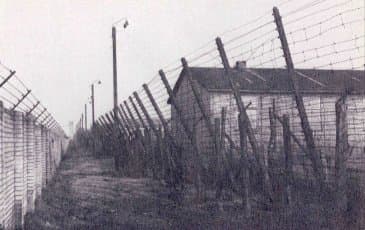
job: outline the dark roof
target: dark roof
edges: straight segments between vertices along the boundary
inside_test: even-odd
[[[345,88],[349,90],[353,93],[365,93],[365,71],[361,70],[328,70],[306,69],[296,69],[296,73],[295,77],[298,81],[299,89],[304,93],[311,93],[315,94],[326,93],[331,93],[336,94],[344,92]],[[244,69],[233,69],[230,74],[233,78],[234,83],[237,84],[242,92],[259,93],[287,93],[292,91],[288,77],[288,73],[286,69],[263,68],[248,68]],[[224,91],[231,90],[228,78],[225,74],[223,68],[194,67],[190,67],[192,78],[198,82],[200,86],[210,91]],[[176,94],[185,75],[185,71],[182,71],[173,89],[173,93]]]

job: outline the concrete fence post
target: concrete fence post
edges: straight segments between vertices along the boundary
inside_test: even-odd
[[[35,193],[36,164],[35,147],[35,129],[34,118],[29,116],[28,116],[25,121],[26,126],[25,130],[26,144],[26,148],[27,170],[27,211],[30,212],[34,211]]]
[[[44,127],[42,125],[41,130],[41,175],[42,173],[41,180],[41,188],[44,188],[46,185],[47,176],[46,171],[46,166],[47,168],[46,161],[46,145],[45,147],[46,139],[46,131]]]
[[[38,198],[41,194],[42,177],[41,164],[41,127],[37,126],[35,126],[35,160],[36,158],[35,165],[35,172],[36,178],[35,176],[36,187],[36,198]]]
[[[27,192],[26,179],[27,166],[26,165],[26,158],[24,144],[24,117],[22,113],[15,111],[11,112],[13,123],[13,130],[14,146],[15,168],[14,193],[14,197],[15,201],[14,205],[15,217],[15,228],[20,228],[23,226],[25,213],[26,213],[26,196]]]

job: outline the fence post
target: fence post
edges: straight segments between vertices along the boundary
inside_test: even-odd
[[[149,125],[153,132],[155,133],[156,139],[162,139],[161,135],[156,128],[156,127],[153,121],[150,116],[141,100],[138,95],[137,92],[134,92],[133,94],[138,104],[146,118]],[[159,154],[161,158],[165,154],[161,150]],[[154,154],[154,160],[152,161],[156,162],[156,157]],[[167,162],[168,164],[169,166],[169,162]],[[156,165],[153,166],[156,167]],[[155,169],[154,169],[155,171],[157,170]]]
[[[167,135],[170,141],[171,146],[175,148],[176,151],[177,149],[177,144],[174,139],[171,133],[167,123],[159,107],[155,101],[147,85],[143,83],[143,87],[148,97],[156,112],[161,122],[165,132]],[[174,165],[174,167],[176,166],[175,163],[171,157],[170,159],[171,161]]]
[[[139,138],[142,145],[144,149],[145,151],[146,149],[146,145],[144,141],[143,137],[141,133],[139,124],[138,123],[135,119],[126,101],[124,101],[124,104],[131,119],[135,127],[137,136]],[[122,107],[122,103],[120,106]]]
[[[28,204],[27,211],[31,212],[34,211],[35,193],[35,180],[36,176],[35,175],[35,166],[36,168],[35,161],[35,143],[34,145],[35,139],[35,132],[34,128],[35,124],[34,123],[33,116],[29,114],[25,119],[26,123],[26,149],[28,165],[27,168],[27,204]]]
[[[279,37],[283,51],[288,72],[288,75],[291,86],[294,91],[294,96],[301,121],[301,124],[307,146],[310,160],[311,160],[314,173],[314,175],[320,188],[320,192],[323,192],[324,188],[325,188],[324,179],[323,165],[320,156],[319,152],[317,151],[314,139],[313,132],[310,126],[307,115],[302,96],[298,88],[298,84],[294,77],[295,73],[294,66],[291,56],[290,51],[287,40],[280,14],[278,8],[274,7],[273,12],[278,33],[279,33]]]
[[[340,218],[341,214],[342,216],[346,210],[347,206],[346,183],[347,176],[346,171],[346,156],[350,149],[348,141],[347,113],[346,96],[342,96],[336,103],[335,107],[336,109],[336,134],[335,169],[335,176],[336,192],[337,214],[338,214],[337,218]]]
[[[134,110],[135,110],[136,113],[138,118],[139,118],[140,123],[141,123],[143,128],[146,130],[147,130],[147,127],[140,113],[133,100],[131,96],[129,96],[129,99],[132,105]]]
[[[26,176],[26,167],[27,169],[26,162],[27,164],[26,158],[23,139],[24,131],[24,118],[22,113],[14,111],[9,112],[12,114],[14,125],[12,130],[14,139],[14,155],[15,167],[14,194],[15,202],[14,200],[15,223],[15,228],[22,228],[24,222],[24,218],[26,210],[26,195],[27,191]]]
[[[205,110],[201,95],[198,89],[198,88],[197,84],[193,81],[191,72],[190,71],[188,64],[185,58],[181,58],[182,66],[183,64],[183,69],[186,73],[187,78],[189,83],[191,87],[196,101],[199,107],[202,114],[203,118],[205,122],[210,135],[214,140],[214,133],[213,126],[209,118],[209,116]]]
[[[131,122],[129,118],[122,105],[121,103],[119,106],[119,108],[120,108],[122,112],[121,115],[123,114],[125,122],[125,124],[128,128],[129,126],[129,131],[130,131],[132,135],[133,131],[133,124],[131,124]],[[136,128],[135,126],[134,129]]]
[[[276,120],[274,116],[275,112],[275,103],[273,100],[273,104],[272,108],[269,108],[269,112],[270,128],[270,136],[269,145],[267,150],[268,154],[268,164],[270,167],[270,162],[273,158],[272,154],[275,153],[276,149],[277,139],[276,124]]]
[[[149,155],[152,155],[152,164],[155,165],[155,160],[154,153],[153,148],[154,150],[152,137],[150,131],[142,117],[135,103],[134,102],[132,97],[130,95],[129,99],[133,107],[142,126],[144,130],[144,135],[141,135],[144,137],[144,141],[146,145],[145,150],[146,148],[146,158],[148,164]],[[153,166],[152,168],[151,166],[153,177],[153,178],[157,178],[156,175],[156,171]]]
[[[143,83],[143,87],[147,95],[157,114],[161,122],[165,132],[167,134],[168,140],[171,151],[171,155],[167,153],[166,155],[171,166],[171,170],[177,170],[176,173],[179,173],[178,170],[179,165],[177,164],[181,163],[178,158],[179,153],[178,153],[174,151],[178,151],[178,147],[170,131],[167,123],[162,113],[154,99],[147,85]]]
[[[287,203],[291,212],[292,208],[292,192],[291,188],[293,180],[293,158],[291,140],[289,117],[289,116],[285,114],[285,115],[282,116],[283,125],[282,123],[283,129],[283,141],[284,145],[285,165],[286,191],[287,199]]]
[[[143,136],[140,129],[140,125],[138,123],[135,119],[126,101],[124,101],[124,104],[129,115],[135,128],[135,134],[136,132],[135,140],[137,141],[135,144],[136,149],[135,153],[138,154],[140,146],[137,144],[138,142],[142,144],[142,149],[143,149],[140,155],[142,159],[142,168],[141,170],[143,175],[145,175],[146,171],[146,161],[147,147]],[[120,104],[120,107],[122,107],[122,104]]]
[[[174,191],[172,195],[177,196],[173,198],[176,199],[179,203],[181,196],[181,192],[183,184],[182,183],[182,176],[183,172],[182,171],[182,167],[181,150],[174,139],[171,133],[167,123],[159,107],[153,97],[147,85],[148,84],[143,84],[143,87],[147,95],[157,114],[161,122],[164,129],[164,131],[167,136],[171,154],[166,154],[166,155],[171,163],[171,173],[173,173],[173,175],[171,175],[172,179],[171,181],[173,186]]]
[[[203,185],[201,179],[202,181],[202,175],[201,175],[204,168],[201,156],[201,154],[197,145],[196,139],[194,136],[194,131],[190,130],[188,125],[184,119],[183,118],[183,114],[182,110],[176,102],[175,97],[171,88],[171,87],[168,82],[165,74],[162,69],[161,71],[160,69],[159,74],[169,96],[170,102],[171,100],[171,105],[175,108],[178,119],[183,128],[184,131],[191,143],[194,151],[195,153],[195,163],[196,163],[198,167],[197,182],[198,199],[200,199],[201,195],[199,191],[200,191],[204,188],[202,188]],[[217,145],[215,144],[215,149],[217,149]]]
[[[242,168],[243,167],[242,173],[243,181],[242,201],[246,216],[246,217],[250,217],[251,216],[251,212],[250,191],[250,176],[248,154],[247,133],[247,128],[246,119],[244,118],[242,113],[241,112],[238,116],[238,123],[240,132],[240,142],[241,158],[243,162]]]
[[[232,89],[234,97],[236,102],[240,117],[239,121],[237,122],[242,123],[247,126],[245,130],[247,136],[250,143],[255,157],[256,163],[260,171],[260,173],[264,179],[264,191],[267,195],[270,201],[272,197],[272,190],[267,168],[266,165],[263,165],[260,158],[259,149],[258,143],[256,138],[248,115],[244,104],[241,97],[239,90],[236,85],[233,81],[232,76],[229,74],[231,70],[228,59],[221,40],[218,36],[216,40],[217,47],[225,70],[225,73],[228,77],[231,89]],[[240,123],[239,126],[243,126]]]
[[[100,118],[100,121],[103,126],[105,132],[107,132],[108,129],[110,135],[112,132],[111,128],[109,124],[103,114]]]

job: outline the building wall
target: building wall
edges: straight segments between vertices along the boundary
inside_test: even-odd
[[[241,95],[242,100],[246,106],[251,102],[247,110],[252,125],[254,129],[256,138],[262,150],[266,152],[270,136],[270,129],[269,108],[273,107],[273,103],[275,103],[275,112],[279,117],[285,114],[289,115],[291,130],[305,146],[304,135],[302,131],[301,122],[294,98],[290,95],[268,94]],[[316,146],[320,148],[324,164],[334,164],[334,156],[336,141],[336,121],[335,104],[339,97],[336,95],[304,95],[303,99],[310,125],[314,135]],[[365,98],[359,96],[349,96],[346,102],[348,108],[347,119],[348,125],[349,143],[354,149],[349,161],[349,166],[359,168],[354,164],[359,164],[364,167],[365,160],[364,156],[365,138]],[[226,132],[230,136],[237,146],[239,147],[238,112],[236,104],[233,95],[228,93],[210,93],[210,103],[213,117],[220,117],[220,111],[223,106],[227,109]],[[309,165],[309,162],[297,144],[293,144],[294,153],[297,153],[294,160],[298,163]],[[277,144],[278,148],[283,145],[282,140],[282,127],[280,123],[276,121]]]
[[[49,175],[48,179],[51,179],[52,172],[58,164],[61,154],[61,148],[57,146],[52,153],[49,148],[41,147],[41,145],[46,146],[50,146],[50,139],[45,137],[47,133],[50,137],[50,131],[35,124],[32,117],[25,118],[23,113],[16,111],[10,111],[3,107],[1,100],[0,103],[0,229],[22,229],[26,212],[34,210],[34,204],[36,196],[41,194],[42,185],[46,185],[45,175]],[[54,159],[49,155],[54,155],[58,162],[57,165],[47,164],[45,156],[48,149],[48,159]],[[64,137],[52,132],[56,141],[60,143]],[[43,129],[44,137],[41,137],[41,129]]]
[[[9,112],[4,109],[1,104],[2,110],[2,139],[1,141],[3,145],[2,152],[3,157],[2,166],[2,184],[1,182],[3,188],[2,193],[2,201],[3,203],[1,208],[2,212],[2,224],[6,229],[12,227],[10,226],[15,226],[15,209],[14,204],[15,188],[14,184],[15,178],[14,171],[15,173],[15,167],[14,144],[14,138],[12,130],[13,130],[14,122]]]
[[[270,127],[269,110],[275,103],[275,112],[279,117],[285,114],[289,115],[291,130],[301,142],[305,146],[304,135],[302,131],[301,122],[295,101],[292,95],[288,94],[260,94],[255,93],[240,95],[246,107],[248,105],[247,112],[251,122],[258,144],[262,151],[267,152],[268,143],[270,138]],[[330,168],[334,166],[334,157],[336,142],[336,121],[335,104],[340,96],[325,94],[311,95],[305,94],[303,99],[310,125],[313,131],[316,145],[321,151],[321,157],[324,165]],[[213,143],[189,83],[187,79],[184,78],[175,97],[178,105],[182,111],[183,117],[191,130],[195,130],[197,144],[201,153],[205,156],[208,156],[214,152]],[[359,95],[348,96],[346,103],[348,110],[347,116],[349,140],[349,144],[354,148],[352,154],[349,158],[348,165],[354,168],[365,168],[365,100],[363,96]],[[238,148],[239,146],[238,111],[233,94],[228,92],[208,92],[197,84],[199,87],[205,109],[209,115],[211,123],[214,124],[214,118],[221,118],[221,111],[223,107],[226,109],[226,132]],[[192,149],[190,141],[187,138],[177,117],[176,111],[172,107],[171,122],[173,133],[177,140],[184,148],[187,156],[191,157]],[[310,171],[304,172],[304,168],[311,169],[309,161],[299,146],[293,142],[293,148],[295,165],[299,165],[304,174],[310,173]],[[277,149],[276,154],[280,153],[283,145],[282,132],[282,126],[277,120],[275,123]]]

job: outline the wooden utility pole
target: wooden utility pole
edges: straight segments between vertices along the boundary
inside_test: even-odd
[[[92,113],[92,126],[95,122],[95,116],[94,101],[94,84],[91,84],[91,97]]]
[[[294,91],[294,95],[298,110],[301,121],[301,124],[305,139],[308,150],[310,161],[311,159],[314,175],[320,187],[320,190],[323,191],[324,187],[324,178],[323,165],[320,156],[319,151],[317,151],[314,139],[313,132],[310,126],[307,115],[304,105],[303,99],[298,87],[297,82],[294,77],[295,77],[295,70],[287,40],[281,17],[278,8],[274,6],[273,13],[277,27],[286,63],[289,79],[291,86]]]
[[[117,112],[118,106],[118,99],[117,76],[117,64],[116,45],[116,29],[113,25],[112,30],[112,34],[113,52],[113,99],[114,105],[113,109],[114,113],[114,117],[117,123],[118,116]]]

